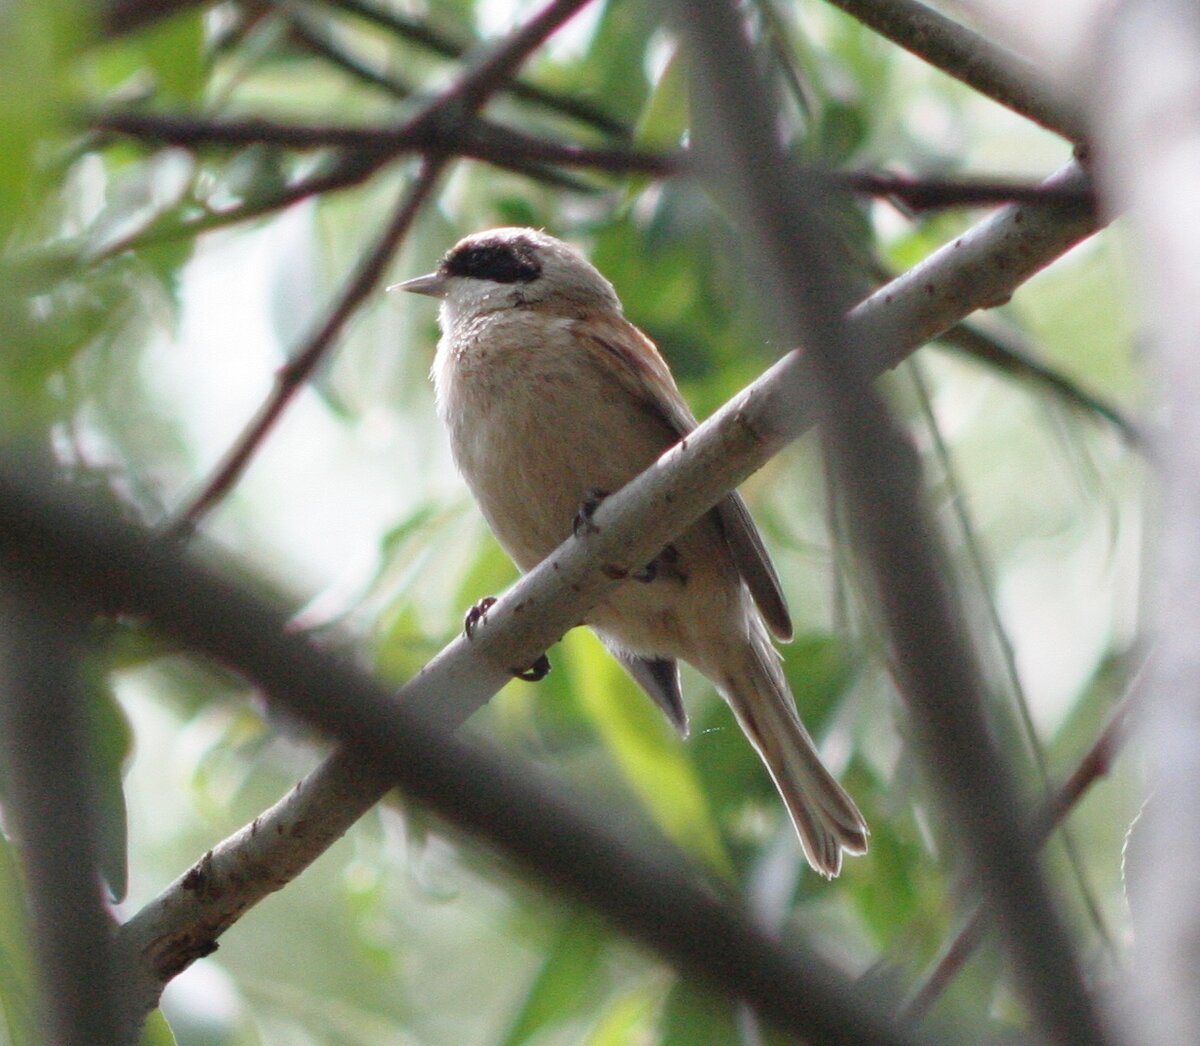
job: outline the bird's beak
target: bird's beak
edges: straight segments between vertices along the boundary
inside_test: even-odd
[[[401,290],[438,298],[443,297],[447,289],[445,277],[437,271],[429,274],[417,277],[389,286],[387,291]]]

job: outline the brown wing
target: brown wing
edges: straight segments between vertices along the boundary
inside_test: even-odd
[[[779,579],[747,507],[740,494],[734,492],[719,503],[714,511],[718,516],[735,564],[754,600],[771,634],[779,640],[788,641],[793,637],[793,627]]]
[[[591,317],[576,324],[575,332],[581,344],[595,355],[598,364],[663,420],[678,438],[683,438],[696,427],[697,422],[677,388],[667,365],[652,342],[632,324],[622,318]],[[735,565],[746,584],[771,633],[778,639],[787,640],[792,637],[792,624],[778,577],[743,499],[735,491],[720,502],[713,511],[723,531]]]

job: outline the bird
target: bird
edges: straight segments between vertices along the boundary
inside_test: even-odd
[[[654,342],[627,319],[613,285],[572,246],[540,230],[503,226],[471,234],[447,251],[433,272],[396,284],[395,288],[439,299],[440,338],[431,371],[436,407],[448,433],[452,456],[497,540],[522,572],[532,569],[570,536],[585,531],[599,498],[624,486],[698,425]],[[688,662],[717,687],[775,783],[811,868],[829,879],[841,873],[843,856],[866,853],[868,826],[852,799],[826,768],[799,716],[772,639],[790,640],[793,626],[779,580],[744,500],[735,491],[663,549],[646,568],[615,584],[583,620],[685,737],[689,726],[680,688],[678,661]]]

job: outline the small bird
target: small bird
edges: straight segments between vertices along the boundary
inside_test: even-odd
[[[442,258],[435,272],[398,284],[397,288],[438,298],[441,335],[432,371],[438,411],[448,431],[453,457],[499,542],[523,571],[533,568],[587,521],[587,506],[631,480],[697,425],[655,344],[626,318],[611,283],[573,248],[542,231],[500,227],[465,237]],[[741,496],[733,492],[637,573],[618,583],[585,620],[634,679],[685,735],[688,729],[676,660],[686,660],[716,685],[768,769],[789,812],[809,864],[826,878],[840,874],[843,853],[866,853],[868,828],[853,801],[825,768],[799,716],[767,630],[782,641],[792,638],[791,621],[775,570]]]

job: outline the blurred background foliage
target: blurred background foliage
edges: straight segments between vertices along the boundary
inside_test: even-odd
[[[517,25],[535,6],[479,0],[244,0],[188,10],[133,33],[112,37],[66,0],[45,0],[0,11],[0,230],[5,246],[0,294],[0,423],[5,437],[45,446],[77,481],[109,491],[131,517],[159,526],[187,504],[270,389],[275,371],[319,321],[416,166],[401,160],[361,184],[270,210],[281,189],[320,170],[328,158],[260,142],[236,148],[161,148],[90,128],[89,113],[115,109],[352,125],[393,125],[461,69],[454,53]],[[906,741],[908,730],[863,586],[848,558],[814,438],[779,456],[745,488],[780,570],[798,628],[785,665],[805,718],[872,825],[871,852],[829,884],[808,872],[771,785],[716,694],[694,673],[684,679],[694,732],[682,742],[586,633],[572,633],[550,653],[556,669],[542,685],[510,684],[468,728],[548,768],[619,824],[650,825],[691,854],[716,889],[740,894],[781,936],[802,935],[849,970],[911,990],[957,928],[969,890]],[[502,863],[398,799],[372,814],[296,882],[252,911],[168,991],[163,1008],[180,1044],[724,1043],[761,1041],[751,1021],[575,911],[517,879]],[[949,346],[930,346],[886,382],[919,447],[994,699],[995,726],[1035,797],[1068,774],[1096,737],[1130,673],[1145,526],[1143,459],[1102,416]],[[437,335],[433,307],[377,291],[347,324],[335,355],[291,407],[232,494],[205,520],[197,545],[226,555],[330,644],[352,650],[386,679],[402,682],[459,630],[464,608],[514,579],[451,466],[426,377]],[[389,267],[394,281],[428,270],[461,234],[496,224],[534,224],[578,243],[614,283],[630,317],[658,342],[701,418],[761,372],[780,352],[764,331],[735,228],[693,183],[570,171],[515,172],[455,161]],[[106,875],[124,913],[133,912],[211,846],[272,803],[320,756],[321,747],[286,723],[272,722],[243,683],[123,626],[112,626],[90,672],[106,821]],[[1070,157],[1069,145],[988,102],[818,1],[753,0],[745,13],[780,84],[780,117],[806,161],[859,169],[1040,178]],[[709,132],[688,106],[686,74],[652,4],[595,2],[527,63],[521,77],[560,105],[504,93],[487,108],[489,117],[557,140],[669,148]],[[1135,413],[1143,398],[1118,242],[1108,233],[1088,242],[978,322],[994,339],[1021,347],[1088,391]],[[1136,810],[1136,768],[1120,763],[1070,817],[1071,851],[1058,839],[1046,857],[1097,977],[1127,928],[1120,876],[1123,839]],[[918,216],[889,201],[846,201],[840,228],[875,270],[902,271],[980,217],[970,210]],[[0,838],[0,1042],[34,1043],[17,863]],[[1021,1023],[992,948],[986,944],[938,1003],[940,1013],[979,1030]]]

